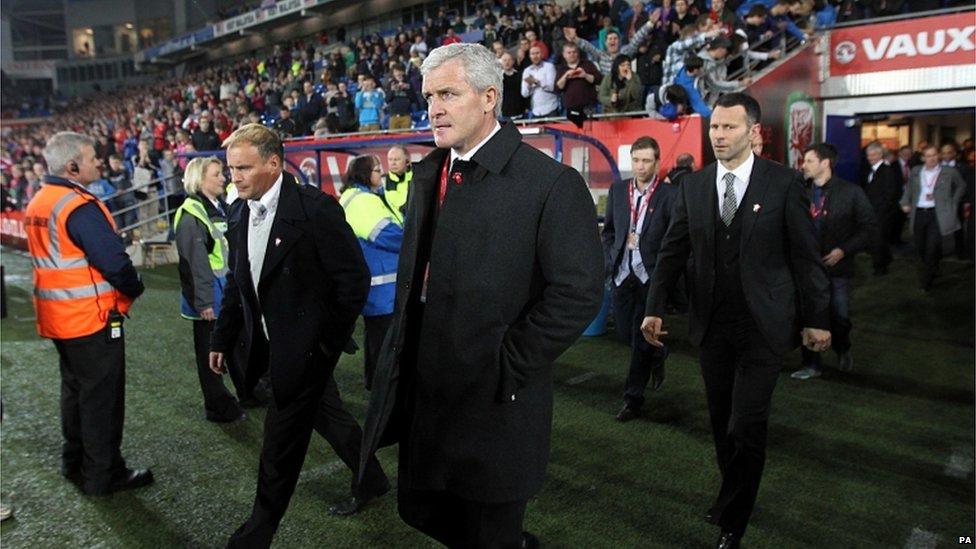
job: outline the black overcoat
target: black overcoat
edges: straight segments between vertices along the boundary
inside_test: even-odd
[[[256,295],[250,272],[247,241],[250,210],[245,199],[234,201],[228,214],[229,272],[220,314],[212,337],[211,350],[227,353],[238,340],[238,334],[244,329],[243,341],[248,359],[244,385],[250,392],[269,366],[275,401],[281,406],[289,402],[313,379],[328,375],[349,339],[370,287],[370,275],[357,240],[345,219],[344,212],[334,198],[314,188],[296,183],[294,176],[285,172]],[[261,336],[260,316],[262,312],[267,325],[270,351],[255,352],[254,337]],[[316,360],[315,348],[324,352],[328,361]]]
[[[471,159],[476,165],[462,184],[448,183],[445,201],[438,209],[437,198],[441,171],[450,151],[438,148],[415,166],[399,264],[394,319],[380,354],[364,430],[363,461],[381,444],[401,443],[400,485],[414,489],[446,490],[473,501],[504,502],[527,499],[541,488],[548,460],[552,410],[552,363],[575,341],[600,308],[603,291],[603,259],[592,198],[579,173],[524,143],[515,125],[506,124]],[[425,305],[419,300],[429,259],[429,275]]]

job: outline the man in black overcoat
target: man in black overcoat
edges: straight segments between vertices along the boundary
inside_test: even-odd
[[[231,537],[228,547],[268,547],[287,507],[298,480],[313,429],[321,434],[353,472],[352,496],[329,510],[333,514],[351,514],[367,501],[389,490],[389,483],[374,456],[365,461],[362,479],[358,474],[362,432],[357,422],[344,408],[332,373],[351,335],[369,290],[370,276],[359,245],[336,200],[314,188],[298,184],[292,175],[283,171],[283,146],[276,132],[257,123],[240,127],[225,143],[231,179],[240,194],[228,213],[229,272],[219,317],[212,336],[210,366],[215,372],[224,373],[223,361],[243,329],[246,361],[245,388],[250,393],[264,374],[270,372],[272,398],[268,405],[258,475],[257,493],[250,518]]]
[[[527,500],[540,490],[548,463],[553,400],[552,364],[577,338],[599,310],[603,293],[603,260],[593,200],[580,174],[523,142],[517,127],[496,122],[501,106],[502,70],[492,54],[480,44],[454,44],[433,50],[423,64],[424,90],[437,149],[416,165],[399,262],[394,320],[380,354],[365,427],[363,460],[380,444],[399,442],[398,511],[405,522],[449,547],[519,547],[532,536],[522,534],[522,522]]]
[[[873,207],[879,230],[880,237],[876,240],[872,254],[875,275],[885,275],[892,260],[889,237],[892,232],[892,226],[898,222],[898,217],[901,213],[899,204],[903,193],[903,182],[897,169],[883,160],[884,148],[879,142],[872,142],[865,149],[868,166],[862,185]]]
[[[828,283],[800,173],[755,155],[749,146],[760,130],[761,111],[757,101],[744,93],[731,93],[719,98],[709,122],[709,135],[717,161],[682,179],[669,227],[652,274],[642,331],[649,342],[659,347],[668,293],[682,272],[688,269],[690,341],[701,348],[700,361],[722,485],[705,519],[722,527],[717,547],[727,549],[739,547],[755,502],[764,465],[767,429],[772,394],[786,353],[794,348],[802,333],[803,344],[818,352],[829,347]]]

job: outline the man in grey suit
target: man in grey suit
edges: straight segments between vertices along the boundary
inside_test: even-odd
[[[933,144],[923,150],[924,164],[912,169],[908,185],[908,192],[901,200],[902,210],[909,215],[910,229],[914,236],[915,248],[922,261],[921,272],[921,285],[924,291],[929,292],[932,288],[943,252],[943,242],[949,243],[949,247],[953,247],[953,234],[961,228],[957,214],[959,205],[966,191],[966,184],[959,172],[953,167],[939,164],[939,150]]]

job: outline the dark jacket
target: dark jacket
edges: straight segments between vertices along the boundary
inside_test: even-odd
[[[757,157],[746,193],[741,204],[742,227],[739,262],[743,290],[751,315],[770,348],[781,355],[798,345],[801,326],[828,329],[829,286],[802,180],[798,173],[780,164]],[[693,344],[701,345],[711,321],[716,280],[715,251],[715,229],[718,207],[716,187],[716,164],[712,163],[700,171],[684,176],[673,208],[671,224],[662,244],[651,280],[645,315],[663,317],[669,291],[687,267],[689,292],[689,335]]]
[[[440,172],[450,151],[438,148],[415,166],[397,277],[398,289],[390,331],[379,355],[365,426],[362,461],[380,445],[401,442],[401,487],[446,490],[472,501],[505,502],[526,499],[540,490],[548,463],[552,412],[552,363],[574,342],[598,311],[603,295],[603,265],[592,198],[579,173],[525,143],[514,125],[508,122],[477,154],[463,184],[449,184],[443,207],[437,207]],[[426,305],[419,301],[429,261]]]
[[[612,278],[616,275],[626,248],[627,236],[629,232],[632,219],[628,195],[634,186],[631,180],[613,182],[609,191],[606,206],[606,216],[602,233],[606,270],[606,274]],[[648,205],[644,223],[638,241],[640,256],[649,275],[656,262],[658,252],[671,219],[671,210],[678,191],[677,186],[666,184],[662,181],[658,186]]]
[[[829,277],[854,277],[854,256],[859,252],[869,250],[880,236],[873,209],[861,187],[833,176],[823,187],[824,199],[820,216],[819,238],[821,255],[825,256],[835,248],[840,248],[844,253],[844,258],[832,267],[826,267]],[[812,201],[813,193],[813,183],[807,183],[807,195]]]
[[[191,137],[191,140],[195,150],[199,152],[216,151],[220,149],[220,140],[212,126],[205,132],[199,128],[194,131]]]
[[[899,204],[903,191],[901,177],[896,168],[883,161],[869,183],[868,181],[871,171],[869,165],[862,185],[870,202],[874,209],[878,222],[882,223],[899,209]]]
[[[297,184],[294,176],[285,172],[279,199],[256,294],[249,269],[247,242],[250,210],[246,200],[236,200],[229,209],[227,238],[230,249],[228,263],[230,267],[221,312],[213,333],[211,350],[226,353],[235,345],[242,329],[248,367],[245,373],[245,387],[250,392],[269,366],[275,401],[281,406],[290,402],[311,379],[327,375],[348,341],[370,288],[370,276],[357,240],[345,219],[343,211],[334,198],[312,187]],[[260,313],[267,323],[270,350],[267,354],[254,352],[253,337],[261,332]],[[313,359],[316,347],[323,352],[332,364]]]

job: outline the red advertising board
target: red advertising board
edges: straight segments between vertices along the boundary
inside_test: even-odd
[[[622,173],[627,176],[630,170],[630,146],[638,137],[646,135],[657,140],[661,148],[661,169],[666,171],[673,167],[677,156],[683,153],[692,154],[698,167],[702,166],[703,120],[696,115],[672,122],[643,119],[607,119],[586,121],[581,129],[568,122],[549,124],[544,126],[597,140],[607,148]],[[318,185],[327,193],[337,195],[347,166],[355,155],[374,154],[381,159],[386,171],[386,154],[390,141],[395,135],[379,136],[387,143],[378,146],[361,137],[339,138],[300,141],[303,146],[327,142],[330,146],[347,145],[342,153],[334,150],[286,152],[289,170],[298,170],[314,185]],[[563,142],[561,154],[563,162],[576,168],[582,173],[592,189],[607,189],[612,181],[609,165],[604,156],[596,151],[594,145],[569,135]],[[522,126],[526,131],[522,139],[551,156],[555,156],[555,141],[551,135],[530,133],[532,125]],[[419,160],[431,150],[430,144],[407,144],[411,159]]]
[[[835,76],[927,67],[972,64],[976,55],[976,27],[973,11],[941,16],[906,20],[882,24],[867,25],[831,30],[831,44],[830,75]]]
[[[0,243],[22,249],[27,249],[27,238],[23,223],[24,216],[23,212],[15,212],[0,212]]]

